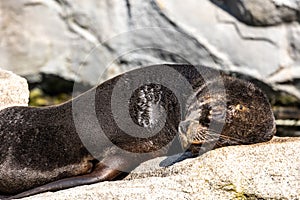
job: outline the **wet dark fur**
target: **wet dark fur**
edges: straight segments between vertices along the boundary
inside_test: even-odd
[[[205,82],[195,67],[188,65],[157,65],[135,70],[118,76],[103,83],[79,97],[61,105],[43,108],[23,107],[11,107],[0,111],[0,195],[9,195],[16,194],[47,183],[69,177],[91,173],[91,178],[94,171],[98,171],[95,176],[103,176],[104,178],[94,181],[81,181],[80,177],[74,181],[66,181],[64,186],[55,187],[50,184],[46,190],[54,190],[106,180],[111,180],[120,175],[118,171],[125,171],[133,169],[142,162],[153,157],[165,155],[169,152],[177,152],[181,150],[176,144],[177,140],[175,139],[172,146],[168,143],[177,137],[179,124],[183,115],[188,116],[188,100],[191,95],[188,91],[180,91],[182,99],[185,103],[181,106],[172,91],[162,85],[149,82],[142,85],[133,93],[129,102],[129,112],[133,121],[140,126],[146,128],[150,132],[157,122],[161,120],[159,113],[162,106],[167,112],[165,126],[155,136],[144,138],[135,137],[127,134],[119,128],[114,119],[111,109],[111,97],[114,86],[119,80],[123,81],[124,89],[131,87],[131,80],[134,80],[136,75],[156,71],[158,81],[166,76],[158,71],[166,67],[174,69],[184,76],[196,94],[200,86],[205,86]],[[72,102],[83,101],[95,92],[95,109],[98,120],[106,135],[115,146],[105,142],[98,144],[100,150],[97,153],[97,158],[92,156],[82,143],[75,128],[72,110]],[[237,95],[240,99],[240,88],[232,89],[229,82],[237,80],[225,78],[229,97]],[[208,115],[210,107],[201,109],[201,118],[199,122],[206,127],[210,122]],[[268,137],[256,138],[254,142],[262,142],[270,139],[270,127],[262,127],[260,134],[267,134]],[[199,67],[204,73],[209,74],[216,71],[205,67]],[[269,113],[267,126],[273,126],[274,122],[271,113]],[[33,191],[15,197],[26,196],[44,191],[44,189]],[[110,171],[101,164],[102,160],[112,164]],[[88,122],[90,112],[82,108],[82,113]],[[175,76],[171,83],[176,87],[181,88]],[[141,153],[151,153],[147,156],[131,155],[130,152]],[[121,153],[116,146],[129,152],[128,154]],[[201,98],[201,93],[206,94],[205,89],[196,97]],[[151,114],[149,109],[159,109]],[[87,134],[91,132],[97,132],[97,130],[87,130]],[[113,165],[118,165],[115,171]],[[221,77],[227,77],[224,73]]]

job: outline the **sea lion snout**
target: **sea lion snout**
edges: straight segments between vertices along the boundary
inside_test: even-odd
[[[199,125],[200,124],[193,120],[188,120],[180,122],[179,127],[179,135],[181,142],[182,148],[184,149],[188,149],[191,144],[198,144],[200,143],[200,139],[194,140],[188,136],[194,135],[192,133],[193,131],[193,133],[197,132],[197,129]]]
[[[181,139],[183,143],[182,145],[185,149],[189,147],[189,145],[199,145],[203,143],[205,138],[200,134],[198,134],[200,130],[199,131],[200,126],[199,122],[198,122],[194,120],[186,120],[188,121],[184,121],[179,124],[179,132]]]

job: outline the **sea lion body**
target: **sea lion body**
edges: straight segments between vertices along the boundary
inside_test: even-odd
[[[68,103],[61,106],[48,108],[20,107],[13,107],[0,111],[0,122],[1,132],[0,137],[3,142],[0,147],[1,156],[0,161],[0,188],[1,193],[8,194],[18,193],[30,188],[65,177],[74,176],[87,173],[92,170],[91,156],[84,147],[74,129],[72,118],[71,108]]]
[[[0,195],[11,195],[20,194],[12,197],[17,198],[51,190],[57,190],[74,186],[93,183],[106,180],[113,180],[123,172],[129,171],[145,160],[164,155],[173,148],[177,151],[181,150],[176,144],[178,132],[178,128],[182,122],[185,122],[180,129],[180,138],[187,150],[192,143],[192,150],[198,149],[198,144],[203,143],[197,135],[200,130],[192,132],[187,130],[191,127],[189,120],[190,114],[197,101],[191,99],[194,93],[195,98],[199,99],[201,95],[197,95],[201,87],[200,93],[209,94],[202,98],[215,98],[205,87],[207,82],[214,82],[213,74],[218,74],[225,83],[235,80],[224,74],[210,68],[187,65],[155,65],[131,71],[118,76],[105,82],[76,98],[61,105],[41,108],[29,107],[11,107],[0,111]],[[134,123],[147,131],[139,133],[145,138],[129,134],[121,128],[117,122],[113,109],[114,105],[112,100],[116,86],[121,86],[124,92],[133,90],[129,101],[116,103],[116,105],[127,103],[130,117]],[[240,140],[231,144],[248,144],[266,141],[272,138],[275,131],[274,118],[269,104],[265,96],[261,97],[268,115],[264,125],[265,129],[250,141],[246,141],[242,135]],[[89,105],[84,103],[91,97],[95,98],[94,104],[95,115],[107,139],[97,140],[93,143],[93,134],[100,132],[99,127],[93,124]],[[79,133],[79,129],[85,131],[91,145],[97,146],[96,153],[91,151],[82,139],[82,133]],[[168,69],[179,74],[171,79],[159,71],[164,69]],[[179,77],[184,78],[191,87],[190,91],[181,88]],[[133,85],[134,80],[141,74],[145,75],[145,82],[137,83],[139,87]],[[198,119],[201,125],[209,123],[211,119],[205,121],[205,108]],[[154,135],[146,136],[161,123],[165,125]],[[178,88],[178,94],[164,85],[165,82],[174,88]],[[74,105],[82,105],[79,112],[74,111]],[[147,75],[153,73],[157,80],[153,81]],[[77,115],[81,115],[82,122],[78,122]],[[240,129],[246,129],[245,125],[241,124]],[[232,145],[225,142],[221,146]],[[248,83],[244,82],[239,82],[244,84],[246,88]],[[208,130],[208,126],[205,126],[203,130]],[[195,136],[199,141],[195,142]],[[168,83],[164,81],[167,77]],[[162,115],[163,111],[167,115]]]

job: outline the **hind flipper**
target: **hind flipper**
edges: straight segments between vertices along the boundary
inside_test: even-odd
[[[91,173],[74,177],[67,178],[59,180],[49,183],[15,195],[2,199],[5,200],[16,199],[25,197],[49,191],[55,191],[69,188],[82,185],[86,185],[95,183],[114,179],[132,167],[130,162],[129,164],[130,159],[127,159],[115,156],[113,156],[105,159],[105,165],[102,161],[96,165],[94,169]],[[124,171],[120,171],[121,168]]]

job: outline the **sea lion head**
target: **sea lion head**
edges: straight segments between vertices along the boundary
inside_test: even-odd
[[[276,132],[274,115],[267,97],[261,90],[252,83],[224,75],[220,78],[207,83],[196,92],[194,98],[188,106],[184,119],[179,125],[179,134],[183,148],[197,154],[201,151],[207,151],[207,150],[230,145],[249,144],[264,142],[270,140]]]

